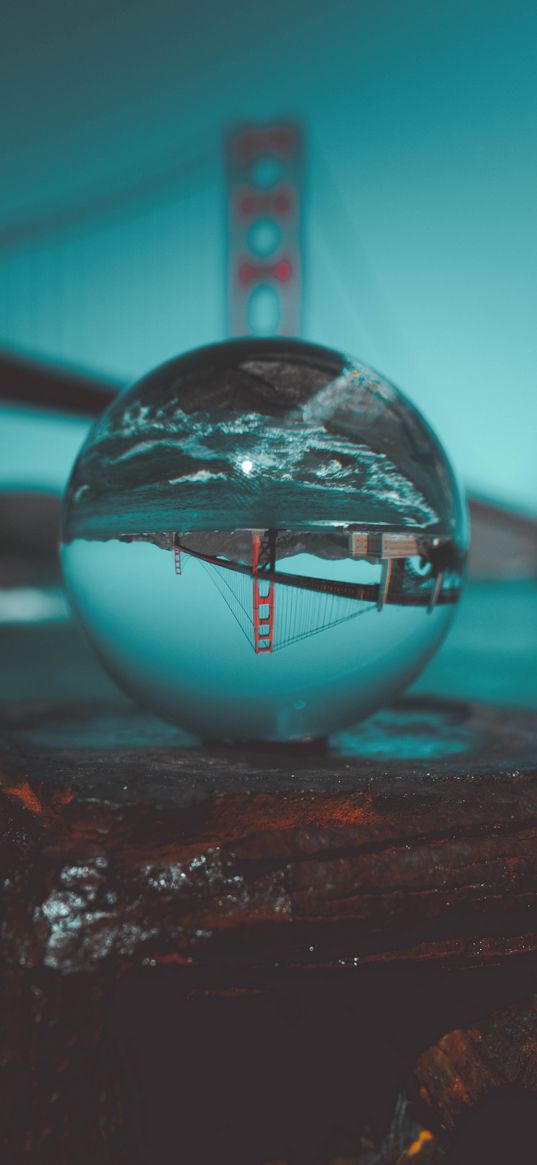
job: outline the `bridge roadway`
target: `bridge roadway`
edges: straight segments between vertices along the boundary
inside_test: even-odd
[[[279,584],[330,595],[378,604],[381,599],[381,584],[356,584],[344,581],[311,577],[262,568],[255,575],[250,565],[222,558],[189,548],[180,540],[178,544],[182,552],[212,565],[248,576],[266,579]],[[443,605],[457,602],[460,596],[460,588],[443,588],[436,585],[425,593],[404,591],[393,582],[382,599],[382,603],[405,606],[420,606]]]

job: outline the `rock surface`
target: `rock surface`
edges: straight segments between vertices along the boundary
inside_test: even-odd
[[[73,1165],[150,1161],[146,1130],[134,1139],[137,1088],[145,1077],[139,1048],[137,1069],[124,1050],[143,1038],[134,1031],[173,975],[167,1015],[181,998],[179,1029],[199,1043],[197,999],[234,1013],[228,1071],[248,1090],[252,1032],[271,1030],[266,1009],[295,1016],[281,1028],[282,1065],[297,1055],[305,1078],[312,1058],[319,1056],[317,1112],[341,1075],[334,1097],[343,1096],[354,1071],[359,1093],[330,1125],[348,1131],[329,1140],[306,1148],[288,1112],[274,1156],[259,1124],[258,1143],[243,1113],[242,1141],[231,1118],[220,1160],[256,1165],[266,1160],[341,1162],[439,1161],[465,1112],[496,1088],[518,1081],[533,1090],[537,1027],[534,1003],[513,1003],[527,987],[527,961],[537,949],[537,730],[532,715],[483,706],[407,700],[336,741],[332,750],[250,750],[198,747],[178,732],[125,707],[12,709],[4,714],[1,760],[2,879],[4,888],[2,976],[8,1016],[3,1043],[6,1160]],[[412,1078],[408,1093],[422,1111],[396,1110],[396,1132],[370,1135],[364,1127],[364,1105],[375,1078],[375,1056],[381,1064],[386,1093],[378,1117],[387,1127],[400,1080]],[[445,985],[471,968],[475,984],[487,971],[503,977],[496,1018],[482,1020],[488,1002],[481,986],[462,1010]],[[141,1000],[115,1030],[115,998],[129,999],[135,983]],[[196,1158],[186,1116],[183,1137],[189,1162],[209,1160],[210,1139]],[[406,1046],[397,1055],[381,1024],[398,1033]],[[160,1151],[165,1152],[166,1113],[160,1114]],[[413,1022],[392,1009],[394,992]],[[373,1013],[379,1022],[376,1034],[368,1028]]]

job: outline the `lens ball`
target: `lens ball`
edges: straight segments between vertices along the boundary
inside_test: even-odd
[[[444,637],[460,597],[467,542],[466,506],[443,448],[415,406],[389,382],[366,365],[334,350],[295,340],[274,338],[227,341],[184,354],[156,369],[114,400],[92,429],[76,461],[65,497],[61,557],[69,595],[102,662],[118,684],[138,702],[199,736],[210,739],[286,741],[323,737],[356,721],[394,698],[422,669]]]

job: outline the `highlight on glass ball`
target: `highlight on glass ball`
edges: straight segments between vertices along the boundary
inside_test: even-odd
[[[201,738],[217,740],[297,741],[324,737],[363,718],[398,695],[420,672],[444,637],[460,597],[467,542],[466,507],[441,444],[415,407],[391,384],[366,365],[336,351],[294,340],[272,338],[229,341],[200,349],[167,362],[115,399],[93,428],[74,466],[64,505],[62,560],[69,595],[102,662],[118,684],[138,702]]]

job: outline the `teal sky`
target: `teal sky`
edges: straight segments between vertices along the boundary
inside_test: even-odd
[[[236,578],[223,585],[221,573],[184,554],[182,575],[174,575],[172,555],[149,543],[78,540],[62,546],[62,562],[69,593],[91,637],[91,641],[112,675],[135,699],[198,735],[285,739],[328,733],[391,699],[423,666],[444,636],[455,610],[450,606],[439,606],[429,614],[426,609],[386,605],[380,613],[372,604],[355,604],[356,618],[348,619],[350,602],[332,597],[328,604],[318,595],[278,586],[274,596],[275,652],[256,655],[245,611],[251,612],[251,583],[243,592],[246,609],[233,604],[234,615],[221,592],[237,594]],[[342,577],[341,563],[320,562],[307,554],[287,559],[287,567],[318,575]],[[348,562],[342,576],[363,578],[379,570],[362,563]],[[286,633],[309,632],[324,627],[318,633],[281,646]]]
[[[308,187],[304,236],[306,272],[304,336],[351,351],[379,368],[409,393],[442,436],[467,484],[478,492],[537,511],[536,289],[537,117],[537,9],[519,0],[428,2],[273,0],[270,6],[170,3],[59,2],[41,6],[35,2],[12,5],[3,18],[0,94],[2,155],[9,158],[0,193],[0,236],[9,227],[128,185],[179,160],[193,168],[188,182],[151,202],[30,243],[0,249],[0,324],[3,343],[131,379],[174,353],[224,335],[224,245],[220,145],[222,130],[232,121],[288,115],[305,122],[308,145]]]

